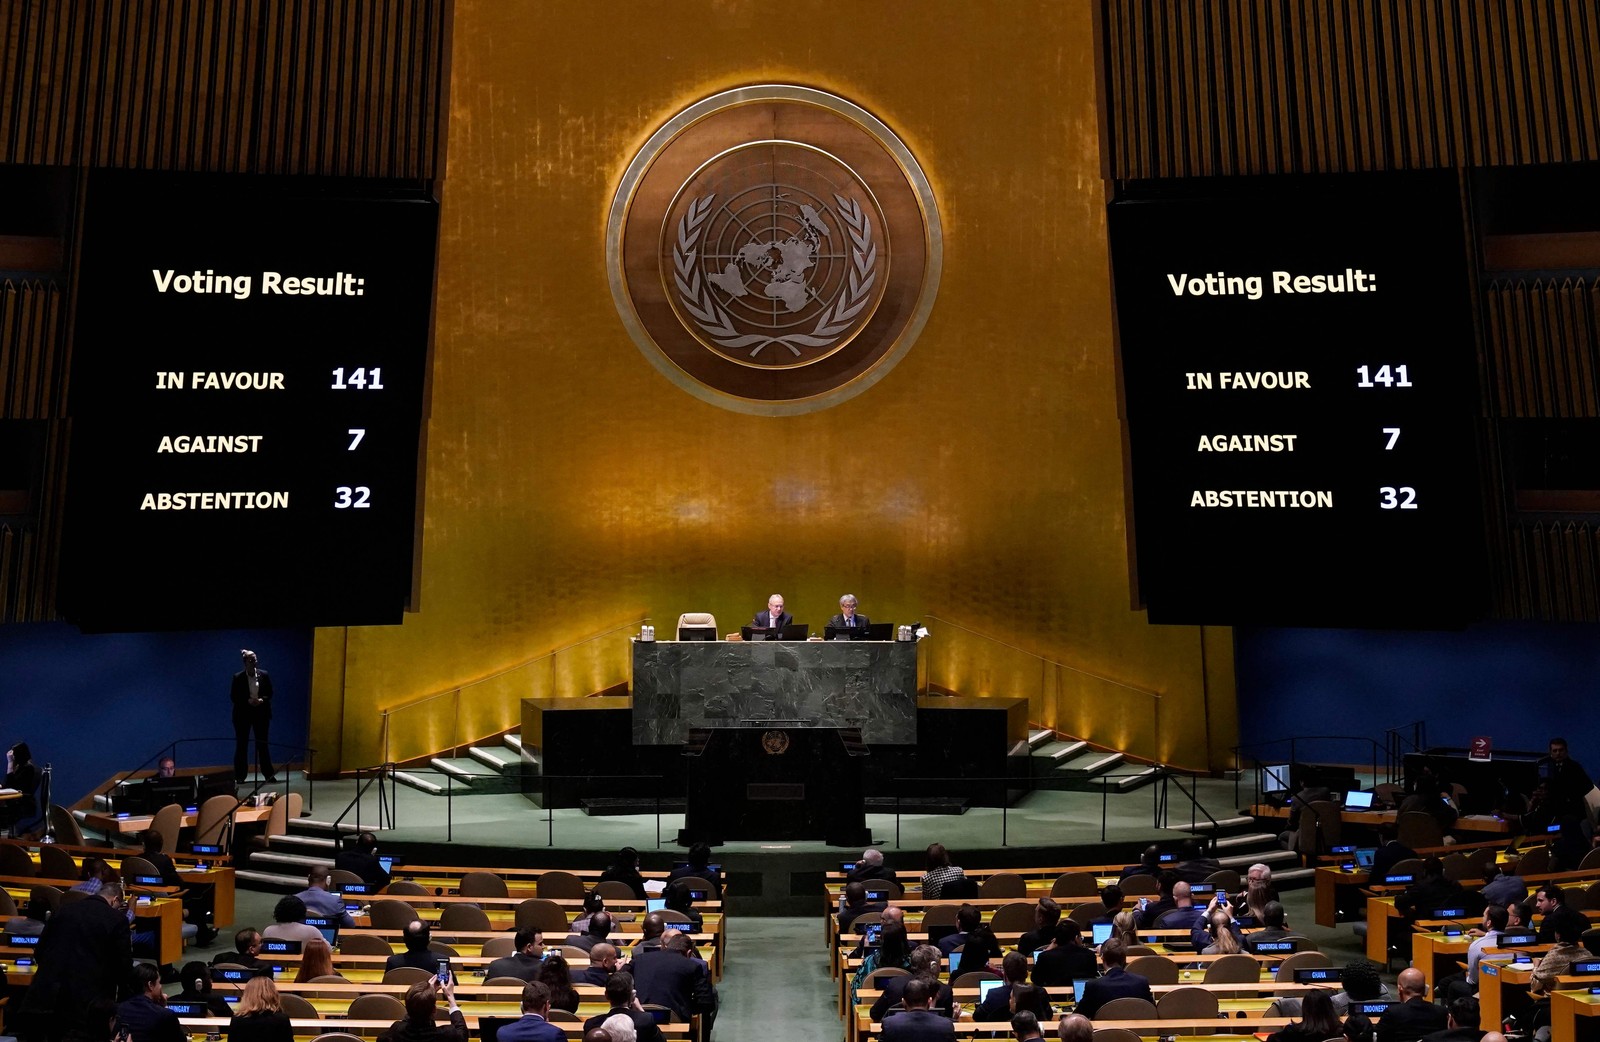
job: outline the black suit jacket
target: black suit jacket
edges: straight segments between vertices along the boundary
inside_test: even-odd
[[[272,686],[270,677],[266,671],[258,668],[256,672],[258,680],[258,695],[263,703],[258,706],[251,706],[249,702],[249,688],[246,672],[242,670],[234,674],[230,694],[235,721],[254,718],[270,720],[272,713]]]
[[[846,883],[859,881],[867,884],[873,880],[884,880],[898,883],[894,870],[883,864],[874,866],[859,862],[846,876]]]
[[[128,1030],[133,1042],[186,1042],[186,1034],[179,1021],[177,1014],[141,994],[122,1002],[118,1008],[118,1018]]]
[[[1012,984],[1007,982],[991,990],[987,998],[983,999],[974,1009],[972,1018],[976,1021],[1009,1021],[1012,1015],[1009,1007]],[[1047,993],[1045,1001],[1052,1002]]]
[[[38,969],[24,1001],[29,1011],[56,1012],[75,1017],[95,999],[113,1000],[130,981],[132,960],[130,927],[125,913],[114,908],[97,896],[62,905],[48,920],[35,953]]]
[[[637,996],[642,1004],[660,1005],[671,1009],[678,1019],[687,1022],[695,1012],[707,1012],[714,1007],[715,1001],[705,963],[674,951],[656,950],[637,955],[631,962]]]
[[[1068,986],[1075,980],[1098,977],[1096,953],[1088,947],[1070,945],[1044,950],[1035,962],[1032,973],[1032,983],[1044,987]]]
[[[366,885],[382,888],[387,887],[391,881],[390,873],[385,870],[375,854],[365,852],[357,848],[349,848],[338,853],[334,865],[335,869],[352,872],[361,878]]]
[[[1423,1036],[1446,1030],[1448,1021],[1446,1009],[1418,996],[1394,1005],[1380,1018],[1376,1033],[1377,1042],[1415,1042]]]
[[[468,1030],[464,1016],[459,1010],[449,1013],[449,1024],[441,1027],[438,1021],[418,1022],[409,1018],[395,1022],[391,1027],[378,1036],[380,1042],[468,1042]]]
[[[693,877],[704,879],[711,884],[711,899],[721,900],[722,894],[722,883],[719,872],[712,872],[709,868],[703,871],[686,866],[675,868],[669,873],[666,882],[669,887],[679,879]]]
[[[1084,990],[1084,995],[1079,996],[1075,1011],[1092,1019],[1101,1007],[1116,998],[1137,997],[1153,1002],[1153,995],[1147,978],[1131,973],[1120,967],[1110,969],[1105,976],[1089,981]]]
[[[859,612],[855,614],[853,624],[854,628],[867,628],[870,624],[870,620]],[[836,628],[844,628],[846,625],[843,614],[839,613],[831,617],[827,625]]]
[[[663,1038],[659,1028],[650,1014],[630,1008],[613,1008],[607,1012],[588,1019],[584,1024],[584,1034],[597,1028],[613,1015],[624,1014],[634,1020],[637,1042],[662,1042]]]
[[[579,970],[571,970],[570,975],[573,984],[586,984],[604,987],[611,975],[601,967],[592,965]]]
[[[884,1021],[881,1030],[882,1037],[889,1042],[950,1042],[955,1039],[954,1025],[948,1016],[928,1010],[912,1010],[899,1013]]]
[[[772,621],[769,611],[763,610],[755,615],[752,625],[758,628],[780,628],[793,624],[793,617],[791,613],[785,612],[780,613],[776,622]]]
[[[882,1021],[888,1010],[902,1006],[905,988],[911,979],[911,975],[894,975],[878,980],[882,991],[870,1010],[870,1019],[875,1022]],[[952,988],[949,983],[942,983],[934,1003],[935,1008],[950,1011],[954,1000]],[[1009,1020],[1010,1016],[1009,1010],[1004,1018]]]

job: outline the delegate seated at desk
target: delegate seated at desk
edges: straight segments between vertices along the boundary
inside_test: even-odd
[[[785,602],[783,596],[779,594],[774,594],[769,598],[767,610],[756,614],[751,625],[755,628],[774,629],[780,630],[793,623],[793,616],[785,611]]]
[[[840,613],[830,618],[828,626],[835,629],[854,628],[868,628],[871,620],[857,612],[858,599],[852,594],[847,594],[840,598]]]

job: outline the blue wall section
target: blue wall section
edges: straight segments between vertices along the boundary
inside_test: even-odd
[[[1236,664],[1242,744],[1315,734],[1366,735],[1382,743],[1385,729],[1425,719],[1429,745],[1464,747],[1473,736],[1490,735],[1496,749],[1543,750],[1551,735],[1566,734],[1574,755],[1592,771],[1600,764],[1600,740],[1590,725],[1600,701],[1600,626],[1496,623],[1475,626],[1459,632],[1298,629],[1237,629]],[[1353,742],[1299,752],[1300,758],[1367,762],[1371,755]]]
[[[70,805],[109,775],[135,767],[177,737],[221,737],[229,740],[180,746],[180,767],[232,763],[229,691],[232,674],[240,669],[239,648],[254,649],[274,682],[273,743],[306,744],[311,653],[311,629],[84,635],[66,623],[0,625],[0,749],[27,740],[37,762],[54,766],[55,802]]]

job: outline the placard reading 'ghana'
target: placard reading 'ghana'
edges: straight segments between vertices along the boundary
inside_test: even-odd
[[[1457,182],[1448,174],[1213,180],[1179,188],[1135,184],[1109,210],[1132,488],[1138,590],[1154,623],[1444,626],[1476,618],[1482,601],[1480,504],[1470,421],[1475,360]]]
[[[437,203],[413,189],[321,181],[96,171],[89,180],[71,381],[72,430],[61,599],[67,617],[91,630],[398,623],[412,586],[419,453],[438,213]]]

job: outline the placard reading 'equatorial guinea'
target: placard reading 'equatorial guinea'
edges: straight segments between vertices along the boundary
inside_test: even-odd
[[[67,617],[92,630],[397,623],[410,598],[438,206],[412,185],[100,171],[90,174],[76,309],[70,396],[72,419],[61,601]]]
[[[1137,587],[1153,623],[1437,626],[1458,624],[1476,617],[1481,601],[1482,534],[1471,417],[1475,357],[1458,191],[1453,175],[1428,174],[1250,178],[1127,186],[1109,212],[1131,484]]]

